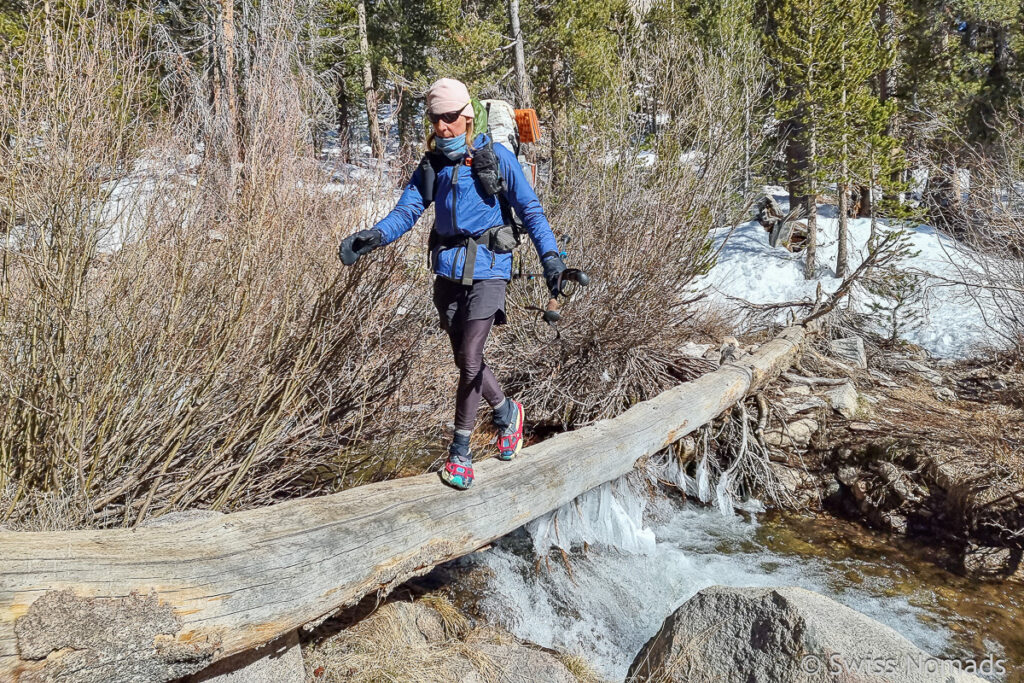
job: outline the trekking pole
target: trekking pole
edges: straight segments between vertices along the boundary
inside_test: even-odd
[[[574,292],[577,286],[589,286],[590,277],[584,271],[577,269],[568,269],[559,275],[556,288],[556,295],[549,298],[544,308],[537,306],[524,306],[528,310],[538,311],[538,317],[544,321],[554,333],[553,337],[542,339],[538,334],[537,338],[546,343],[557,341],[560,337],[560,331],[557,324],[561,319],[560,305],[557,297],[560,295],[569,298]],[[519,277],[531,278],[544,276],[537,274],[519,274]]]
[[[581,269],[567,269],[558,276],[557,287],[557,294],[564,296],[569,297],[574,293],[576,284],[585,287],[589,285],[590,279],[588,275]],[[555,325],[560,319],[560,305],[556,296],[549,299],[543,313],[542,318],[550,324]]]

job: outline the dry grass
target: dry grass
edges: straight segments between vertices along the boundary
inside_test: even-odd
[[[438,614],[448,638],[464,638],[471,629],[469,621],[455,606],[451,601],[439,594],[428,594],[419,599],[422,604],[431,608]]]
[[[477,680],[483,683],[528,679],[537,663],[523,658],[524,652],[536,656],[535,649],[524,645],[505,631],[491,627],[469,629],[467,619],[449,602],[439,595],[428,595],[415,602],[393,602],[382,605],[377,611],[343,631],[304,648],[304,659],[307,671],[314,681],[376,682],[381,681],[427,683],[467,680]],[[579,657],[554,656],[548,653],[547,666],[559,660],[582,683],[595,683],[601,680]]]
[[[558,658],[570,673],[581,683],[600,683],[604,680],[583,657],[576,655],[562,654]]]

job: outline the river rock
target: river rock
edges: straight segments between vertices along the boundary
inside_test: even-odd
[[[781,448],[796,448],[801,449],[806,448],[814,434],[818,431],[819,426],[817,421],[810,417],[806,417],[791,422],[781,428],[774,428],[764,433],[765,444]]]
[[[735,337],[726,337],[723,341],[720,348],[719,360],[720,364],[736,361],[745,355],[741,345]]]
[[[852,419],[857,414],[859,407],[858,393],[852,383],[848,382],[827,391],[824,395],[825,399],[833,409],[847,419]]]
[[[667,683],[841,683],[941,683],[980,682],[982,678],[955,670],[932,673],[927,662],[939,663],[891,628],[829,598],[798,587],[760,588],[741,588],[714,586],[701,591],[670,615],[633,661],[627,680],[656,681]],[[890,660],[894,663],[892,672],[876,673],[877,669],[887,667]]]
[[[860,474],[857,468],[850,466],[840,468],[837,472],[836,477],[839,482],[848,487],[852,487],[858,479]]]
[[[908,521],[906,516],[893,511],[880,512],[880,518],[881,526],[890,532],[902,535],[906,535],[908,528]]]
[[[711,344],[697,344],[691,341],[689,341],[680,348],[680,354],[685,357],[690,358],[704,358],[708,351],[713,348]]]
[[[789,503],[798,507],[807,506],[816,506],[820,503],[817,482],[804,468],[798,465],[792,466],[774,461],[767,464],[769,468],[775,477],[776,482],[790,497]]]
[[[861,369],[867,369],[867,356],[862,338],[854,336],[845,338],[832,340],[828,343],[832,355],[851,364],[855,367]]]
[[[1016,549],[980,546],[971,542],[964,552],[962,560],[962,568],[965,575],[975,577],[991,579],[996,578],[1003,579],[1024,573],[1024,563],[1022,563],[1021,551]]]
[[[893,463],[886,461],[877,461],[870,466],[879,476],[882,483],[898,496],[900,502],[909,502],[914,503],[919,502],[920,496],[915,489],[915,486],[908,473]]]
[[[790,414],[797,414],[826,407],[828,403],[816,396],[812,396],[805,401],[791,404],[785,403],[782,404],[783,408]]]

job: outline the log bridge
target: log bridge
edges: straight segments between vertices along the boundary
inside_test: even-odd
[[[511,463],[488,459],[478,464],[478,482],[466,492],[443,487],[434,473],[362,486],[319,498],[295,500],[263,508],[134,530],[86,530],[66,532],[0,532],[0,681],[167,681],[199,671],[216,661],[252,649],[354,603],[372,592],[383,594],[436,565],[471,552],[600,485],[628,473],[639,459],[656,453],[711,420],[788,368],[799,354],[808,330],[794,325],[753,353],[631,408],[618,417],[559,435],[527,448]]]

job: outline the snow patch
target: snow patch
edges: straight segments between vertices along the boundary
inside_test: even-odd
[[[922,347],[934,356],[952,358],[966,357],[981,346],[992,342],[995,331],[1003,330],[998,307],[990,293],[948,282],[963,280],[963,273],[972,271],[973,267],[966,248],[927,224],[908,228],[910,248],[917,254],[901,263],[901,269],[919,274],[922,278],[922,297],[910,307],[921,316],[920,324],[905,331],[902,338]],[[757,304],[780,303],[794,301],[813,301],[819,283],[824,293],[834,292],[843,280],[835,276],[834,266],[838,249],[838,221],[833,207],[821,206],[817,220],[818,264],[815,279],[804,280],[804,256],[768,245],[768,233],[755,221],[716,230],[712,235],[716,248],[721,249],[716,266],[697,285],[710,291],[710,299],[728,310],[738,306],[730,297]],[[866,258],[871,220],[862,218],[848,220],[849,234],[850,272]],[[857,286],[850,296],[849,305],[858,312],[869,313],[871,303],[883,300]],[[788,197],[780,187],[767,187],[776,197],[784,211],[788,210]],[[879,220],[880,232],[896,229]],[[778,322],[786,322],[787,310],[781,310],[777,317]],[[883,322],[879,316],[879,332]]]

